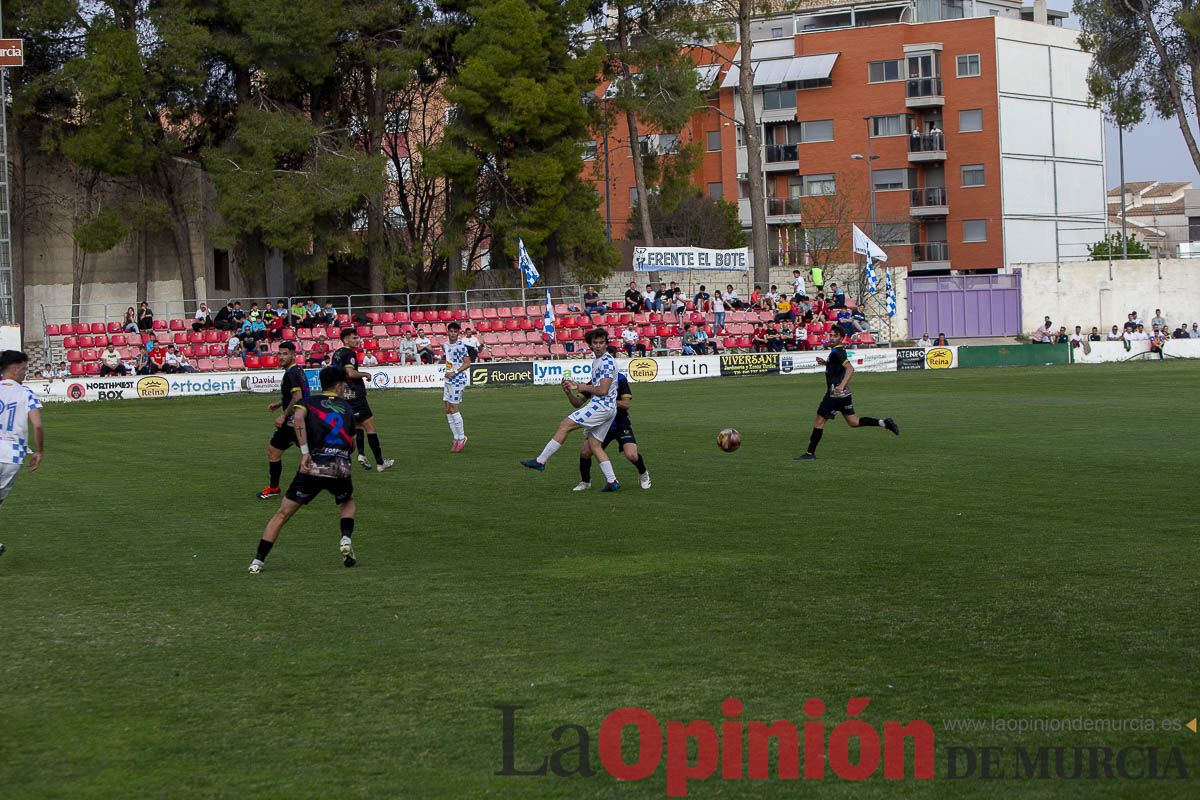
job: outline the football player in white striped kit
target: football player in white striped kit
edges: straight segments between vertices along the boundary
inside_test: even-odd
[[[539,471],[544,471],[546,463],[560,448],[571,431],[582,428],[606,480],[606,486],[601,491],[610,492],[619,490],[622,486],[616,479],[614,469],[602,444],[617,413],[618,372],[615,359],[608,351],[608,334],[604,329],[598,328],[588,332],[585,338],[596,357],[592,363],[591,381],[583,385],[572,381],[565,381],[566,387],[590,398],[584,405],[562,420],[555,434],[537,458],[521,461],[522,466]]]
[[[460,336],[461,325],[457,322],[451,322],[447,327],[448,338],[443,347],[444,356],[447,363],[443,396],[445,412],[454,440],[450,452],[461,452],[467,443],[462,416],[459,410],[468,381],[467,371],[472,363],[469,349]]]
[[[30,425],[33,429],[35,447],[28,463],[30,472],[37,471],[43,456],[43,429],[40,411],[43,405],[32,390],[22,384],[27,377],[28,359],[25,353],[13,350],[0,351],[0,505],[10,492],[27,456],[31,451],[28,440]],[[0,555],[6,547],[0,543]]]

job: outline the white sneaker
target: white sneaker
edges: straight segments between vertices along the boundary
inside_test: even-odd
[[[339,550],[340,554],[343,558],[344,567],[354,567],[356,563],[351,537],[343,536],[340,541]]]
[[[648,471],[641,475],[639,479],[641,489],[650,489],[652,484],[650,478]]]
[[[263,563],[256,558],[249,566],[247,571],[251,574],[258,574],[262,571]]]
[[[577,485],[573,487],[572,491],[576,492],[583,491],[587,490],[591,488],[591,482],[580,481]]]
[[[386,459],[383,463],[377,466],[377,471],[382,472],[393,467],[395,463],[395,459]]]
[[[371,468],[371,466],[364,455],[360,453],[357,457],[357,461],[361,466],[369,471]]]

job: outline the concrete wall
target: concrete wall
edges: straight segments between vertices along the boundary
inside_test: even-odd
[[[1114,324],[1122,325],[1130,311],[1136,310],[1147,323],[1158,307],[1172,326],[1182,321],[1200,321],[1200,264],[1193,260],[1130,260],[1107,262],[1077,262],[1021,264],[1013,265],[1022,271],[1022,328],[1027,334],[1036,329],[1048,314],[1056,325],[1066,325],[1070,331],[1078,323],[1086,331],[1096,325],[1104,332]]]

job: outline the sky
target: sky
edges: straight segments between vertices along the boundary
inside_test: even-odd
[[[1170,182],[1179,181],[1190,181],[1200,185],[1200,179],[1175,119],[1162,120],[1154,117],[1152,111],[1147,114],[1147,120],[1134,128],[1124,131],[1125,180],[1129,182],[1154,180]],[[1106,125],[1106,182],[1108,189],[1120,185],[1120,164],[1117,128]],[[1049,8],[1071,11],[1071,0],[1048,0]],[[1066,28],[1078,29],[1078,24],[1072,14],[1066,21]]]

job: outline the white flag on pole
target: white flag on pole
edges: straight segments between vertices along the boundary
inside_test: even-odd
[[[888,255],[883,249],[863,233],[856,225],[852,225],[853,247],[853,251],[857,254],[867,256],[869,260],[884,262],[888,261]]]

